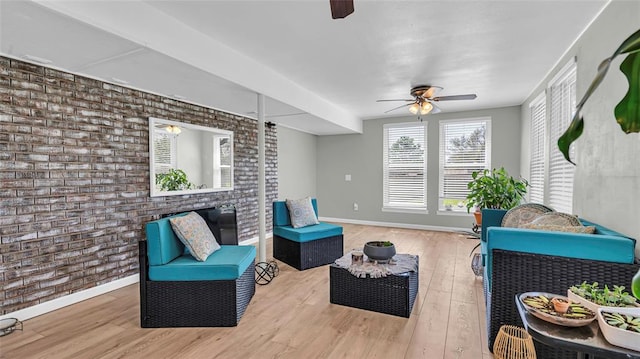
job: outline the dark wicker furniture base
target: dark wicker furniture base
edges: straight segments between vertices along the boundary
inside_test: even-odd
[[[140,259],[140,305],[141,327],[146,328],[175,327],[228,327],[237,325],[255,292],[254,265],[250,265],[238,280],[202,281],[148,281],[148,269],[146,241],[139,241]]]
[[[409,318],[417,295],[419,279],[418,271],[389,276],[381,278],[359,278],[353,275],[349,271],[334,264],[330,266],[330,302],[336,304],[383,313]]]
[[[332,263],[337,259],[343,256],[343,235],[334,236],[306,242],[300,242],[292,241],[273,234],[273,257],[299,270],[303,270]]]
[[[487,310],[489,314],[488,333],[489,347],[491,351],[500,326],[504,324],[523,326],[515,304],[515,296],[519,293],[534,291],[553,293],[564,295],[570,286],[586,281],[610,285],[625,285],[628,289],[632,277],[639,269],[640,265],[616,263],[552,256],[501,250],[493,250],[492,291],[487,303]],[[558,350],[536,341],[535,345],[538,358],[576,358],[576,352]]]

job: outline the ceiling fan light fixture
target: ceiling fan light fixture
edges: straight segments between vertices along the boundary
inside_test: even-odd
[[[431,112],[433,108],[433,106],[430,102],[426,101],[425,101],[421,104],[420,109],[420,113],[421,115],[425,115]]]
[[[409,108],[409,111],[414,115],[418,113],[421,107],[419,103],[418,102],[414,102]]]
[[[176,135],[181,133],[181,129],[178,126],[170,125],[166,127],[166,131],[173,134],[177,134]]]

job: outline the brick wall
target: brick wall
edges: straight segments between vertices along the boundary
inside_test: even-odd
[[[0,56],[0,309],[1,315],[138,273],[137,241],[144,238],[144,224],[160,214],[232,203],[237,207],[239,239],[244,240],[258,235],[257,150],[257,122],[251,119],[151,94]],[[148,117],[154,117],[234,131],[235,190],[229,192],[149,198]],[[276,128],[266,128],[267,229],[271,224],[271,202],[277,198],[277,151]]]

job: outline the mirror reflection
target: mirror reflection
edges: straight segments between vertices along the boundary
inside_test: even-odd
[[[229,131],[156,118],[149,118],[150,168],[150,180],[151,196],[163,196],[233,190],[233,132]]]

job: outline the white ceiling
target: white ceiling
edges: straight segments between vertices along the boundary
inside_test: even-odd
[[[362,120],[391,116],[407,116],[407,109],[383,113],[403,103],[376,103],[377,99],[408,99],[411,86],[426,84],[444,87],[438,95],[477,93],[477,100],[440,102],[443,113],[521,104],[578,36],[608,3],[604,0],[525,1],[375,1],[355,0],[355,12],[344,19],[331,20],[329,0],[271,1],[2,1],[0,5],[0,54],[22,59],[29,55],[51,60],[50,66],[109,81],[126,80],[129,86],[256,118],[258,92],[265,95],[267,120],[289,127],[320,135],[362,132]]]

